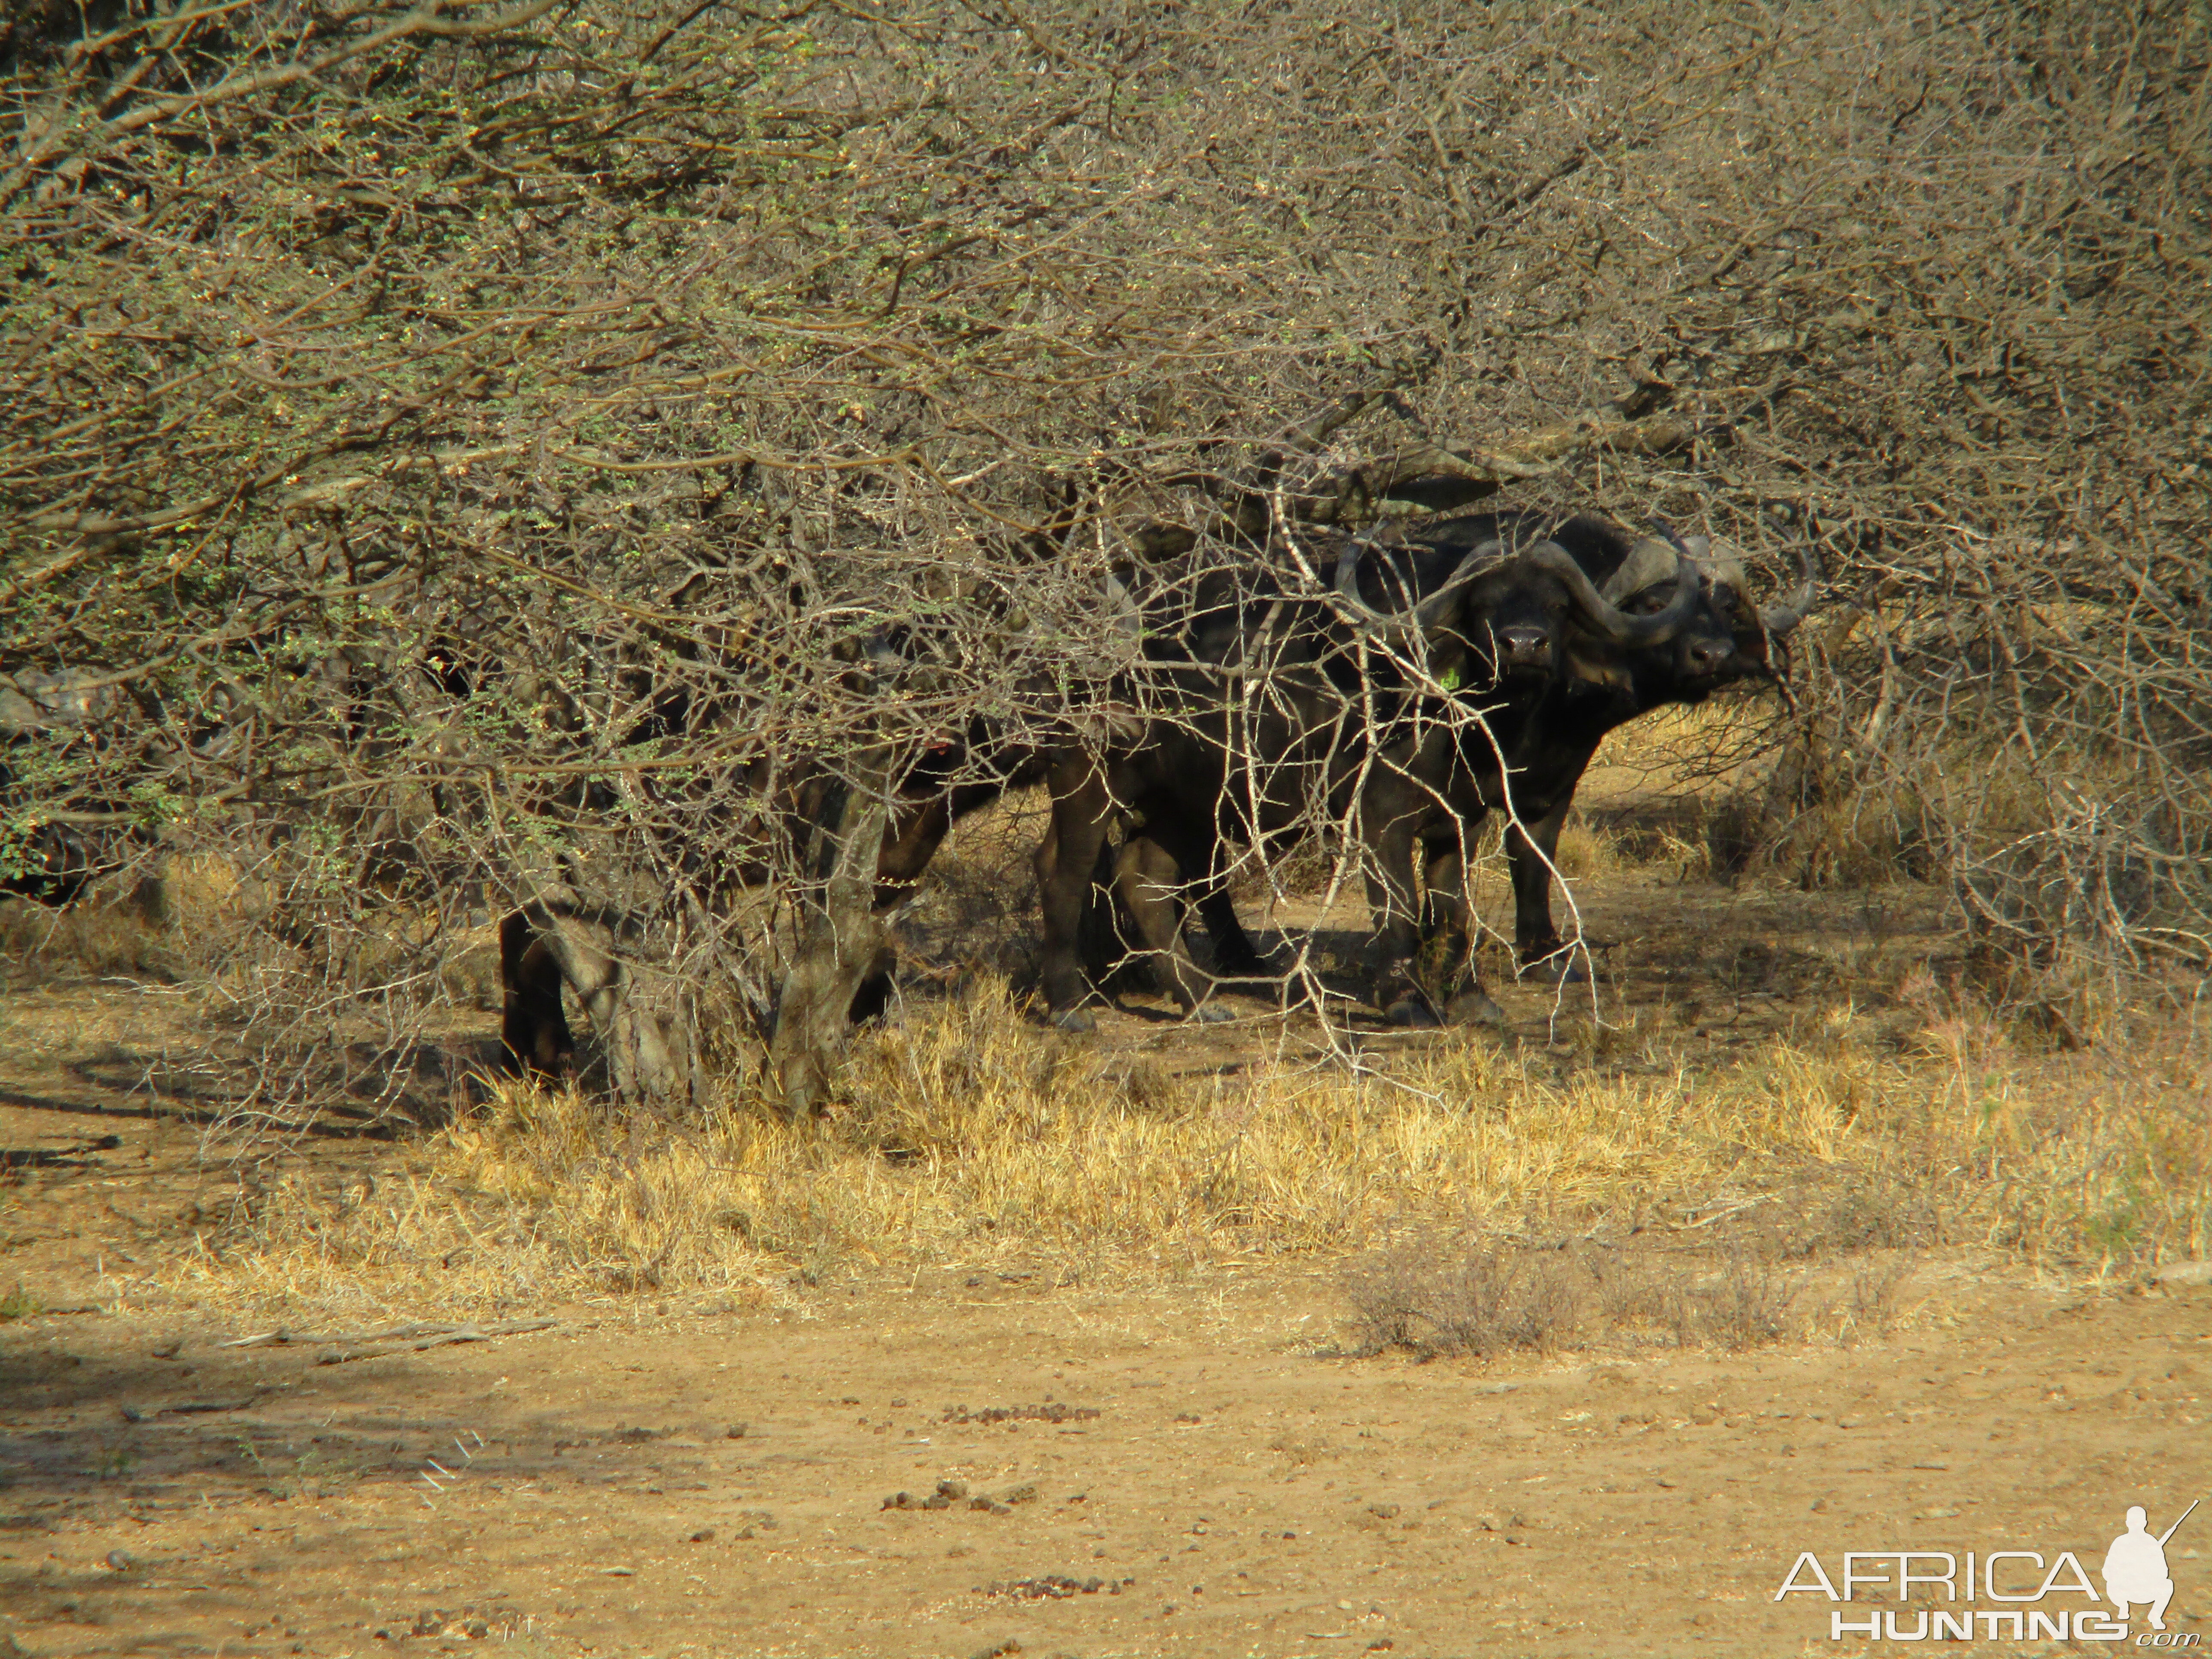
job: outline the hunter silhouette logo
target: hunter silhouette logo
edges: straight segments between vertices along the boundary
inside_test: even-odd
[[[2125,1640],[2131,1609],[2141,1608],[2148,1628],[2136,1644],[2156,1648],[2198,1646],[2196,1633],[2166,1633],[2165,1616],[2177,1589],[2166,1565],[2166,1546],[2203,1500],[2193,1501],[2161,1534],[2152,1534],[2147,1508],[2133,1505],[2125,1510],[2125,1531],[2112,1539],[2102,1562],[2103,1597],[2075,1552],[2003,1548],[1960,1554],[1939,1550],[1846,1551],[1834,1577],[1814,1552],[1802,1553],[1774,1595],[1778,1602],[1795,1595],[1813,1595],[1834,1603],[1891,1601],[1905,1610],[1867,1607],[1860,1618],[1831,1611],[1831,1640],[1852,1636],[1897,1641]],[[1912,1608],[1915,1600],[1939,1605]]]
[[[2148,1622],[2154,1632],[2166,1629],[2163,1616],[2175,1590],[2167,1570],[2163,1547],[2202,1499],[2193,1502],[2166,1532],[2154,1538],[2148,1534],[2147,1510],[2139,1505],[2129,1508],[2125,1518],[2127,1531],[2112,1541],[2102,1568],[2108,1598],[2114,1603],[2116,1619],[2127,1620],[2130,1604],[2141,1603],[2148,1607]]]

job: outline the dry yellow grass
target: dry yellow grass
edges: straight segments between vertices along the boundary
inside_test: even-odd
[[[623,1291],[775,1299],[795,1273],[982,1265],[1017,1258],[1075,1277],[1144,1278],[1254,1253],[1339,1258],[1413,1225],[1564,1228],[1638,1220],[1670,1227],[1733,1206],[1767,1216],[1773,1249],[1798,1255],[1899,1242],[1988,1244],[2079,1270],[2207,1249],[2212,1142],[2188,1044],[2092,1061],[2016,1053],[1996,1024],[1951,1015],[1929,1023],[1916,1051],[1897,1053],[1843,1009],[1808,1042],[1772,1045],[1722,1066],[1695,1066],[1662,1030],[1612,1034],[1607,1064],[1563,1070],[1558,1055],[1446,1041],[1377,1075],[1277,1062],[1227,1080],[1124,1066],[1028,1024],[1000,985],[859,1042],[836,1116],[796,1126],[736,1108],[685,1130],[618,1124],[580,1097],[515,1090],[410,1153],[403,1176],[331,1189],[299,1178],[275,1185],[230,1249],[182,1264],[165,1282],[195,1297],[284,1307],[502,1309]]]
[[[1606,811],[1652,799],[1718,793],[1749,781],[1757,764],[1744,762],[1747,748],[1772,716],[1771,702],[1759,695],[1723,696],[1697,707],[1668,707],[1610,733],[1601,745],[1576,794],[1585,810]]]

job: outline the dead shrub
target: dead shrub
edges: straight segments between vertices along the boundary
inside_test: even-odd
[[[1926,1249],[1943,1242],[1942,1206],[1926,1176],[1916,1182],[1881,1167],[1856,1166],[1814,1174],[1786,1203],[1763,1206],[1741,1238],[1741,1247],[1767,1260],[1816,1261],[1875,1251]]]
[[[1772,874],[1809,890],[1879,886],[1900,879],[1945,882],[1980,975],[2064,1042],[2081,1040],[2082,1025],[2069,1014],[2087,980],[2102,978],[2106,1006],[2142,994],[2130,974],[2212,964],[2195,884],[2207,850],[2201,817],[2148,763],[2108,746],[2057,744],[2032,756],[1948,731],[1911,757],[1856,750],[1828,724],[1807,720],[1759,777],[1709,802],[1703,810],[1708,866],[1717,875]],[[2044,976],[2056,973],[2063,988],[2055,997]],[[2094,1026],[2098,1011],[2080,1007]]]
[[[1664,1340],[1678,1335],[1682,1325],[1677,1312],[1686,1279],[1684,1268],[1644,1250],[1592,1256],[1590,1262],[1596,1309],[1606,1329],[1631,1342]]]
[[[21,972],[46,976],[117,976],[164,981],[174,979],[185,969],[181,957],[166,930],[150,925],[137,905],[88,900],[58,908],[28,900],[0,900],[0,955]]]
[[[1465,1354],[1487,1356],[1514,1349],[1546,1350],[1572,1340],[1579,1312],[1579,1278],[1553,1255],[1504,1251],[1476,1238],[1447,1247],[1435,1238],[1401,1243],[1364,1259],[1347,1276],[1346,1292],[1355,1311],[1355,1344],[1364,1354],[1403,1348],[1424,1360]]]
[[[1886,1335],[1896,1326],[1900,1314],[1901,1291],[1911,1274],[1909,1265],[1899,1261],[1862,1266],[1853,1273],[1849,1291],[1838,1309],[1838,1340]]]
[[[302,1055],[356,1041],[395,1054],[483,989],[441,964],[466,928],[405,939],[408,910],[544,898],[618,921],[638,1019],[690,1053],[696,985],[742,986],[726,1047],[761,1046],[800,945],[712,889],[765,863],[787,898],[811,881],[789,836],[704,781],[799,763],[872,790],[885,746],[951,758],[953,733],[1065,734],[1129,665],[1100,580],[1177,544],[1241,559],[1270,511],[1362,532],[1383,514],[1385,457],[1435,471],[1413,498],[1674,520],[1774,578],[1800,542],[1820,550],[1823,608],[1791,641],[1797,706],[1779,767],[1707,827],[1708,866],[1826,885],[1937,877],[1989,954],[2045,970],[2075,945],[2121,962],[2203,962],[2210,937],[2201,490],[2207,122],[2199,0],[1954,9],[1499,5],[1474,29],[1452,9],[1354,3],[1201,6],[1130,58],[1124,8],[1060,5],[1018,30],[969,5],[682,10],[595,1],[456,26],[409,0],[301,0],[281,6],[41,8],[0,94],[22,145],[0,188],[31,309],[0,344],[7,743],[0,848],[59,821],[226,856],[265,886],[220,928],[174,930],[234,1018],[217,1036],[306,1110],[332,1095]],[[1732,776],[1768,731],[1711,707],[1666,728],[1644,721],[1607,757],[1672,789]],[[836,1006],[789,1097],[812,1101],[843,1030]],[[887,617],[903,637],[896,686],[860,684]],[[1020,969],[975,891],[970,952]],[[1483,240],[1482,257],[1443,262],[1413,224]],[[1570,875],[1606,868],[1609,849],[1576,831],[1561,852]],[[2084,1022],[2049,998],[2024,1006],[2062,1042]],[[688,1063],[643,1089],[708,1102]],[[1317,885],[1318,857],[1243,891]]]
[[[1716,1273],[1683,1286],[1671,1310],[1679,1346],[1717,1347],[1730,1352],[1741,1352],[1784,1340],[1794,1333],[1790,1314],[1797,1290],[1773,1265],[1741,1251],[1729,1251]]]
[[[1363,1259],[1346,1278],[1356,1347],[1365,1354],[1398,1348],[1422,1358],[1656,1342],[1679,1347],[1741,1352],[1794,1339],[1805,1328],[1794,1314],[1801,1282],[1753,1253],[1732,1247],[1700,1263],[1633,1246],[1618,1249],[1516,1249],[1476,1237],[1445,1244],[1433,1238],[1401,1242]]]
[[[1701,805],[1702,841],[1708,870],[1721,877],[1771,874],[1808,890],[1881,886],[1900,879],[1927,881],[1941,866],[1924,801],[1912,785],[1870,775],[1864,767],[1842,763],[1801,731],[1759,775],[1732,787]]]

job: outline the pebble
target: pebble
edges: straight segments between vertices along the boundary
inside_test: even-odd
[[[1080,1595],[1095,1595],[1103,1590],[1109,1594],[1119,1594],[1125,1584],[1133,1584],[1133,1579],[1114,1583],[1097,1577],[1079,1580],[1066,1575],[1050,1574],[1025,1579],[973,1586],[974,1593],[988,1596],[1022,1600],[1064,1599]]]

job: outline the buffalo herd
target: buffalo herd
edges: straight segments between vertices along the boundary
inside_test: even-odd
[[[1270,972],[1238,921],[1227,888],[1237,860],[1333,830],[1357,850],[1371,908],[1374,1005],[1395,1025],[1500,1021],[1499,1008],[1473,974],[1467,869],[1473,835],[1492,813],[1503,817],[1522,970],[1555,979],[1579,975],[1552,917],[1553,860],[1576,787],[1607,732],[1657,708],[1698,703],[1730,683],[1780,678],[1783,641],[1812,608],[1819,570],[1806,549],[1795,592],[1760,605],[1741,565],[1697,536],[1633,534],[1601,518],[1515,513],[1433,518],[1370,536],[1323,533],[1120,571],[1106,581],[1108,607],[1135,646],[1121,716],[1058,740],[1000,738],[981,721],[944,737],[897,779],[876,868],[879,908],[911,891],[955,819],[1014,787],[1048,788],[1051,821],[1035,860],[1042,914],[1042,994],[1055,1024],[1086,1030],[1100,965],[1099,916],[1193,1018],[1222,1018],[1214,988]],[[568,1057],[557,967],[526,915],[502,928],[506,1049],[520,1068],[552,1071]],[[1210,934],[1213,971],[1201,969],[1185,942],[1193,911]],[[781,808],[795,833],[823,805],[801,788]],[[879,1007],[887,980],[878,973],[854,1001],[856,1018]]]

